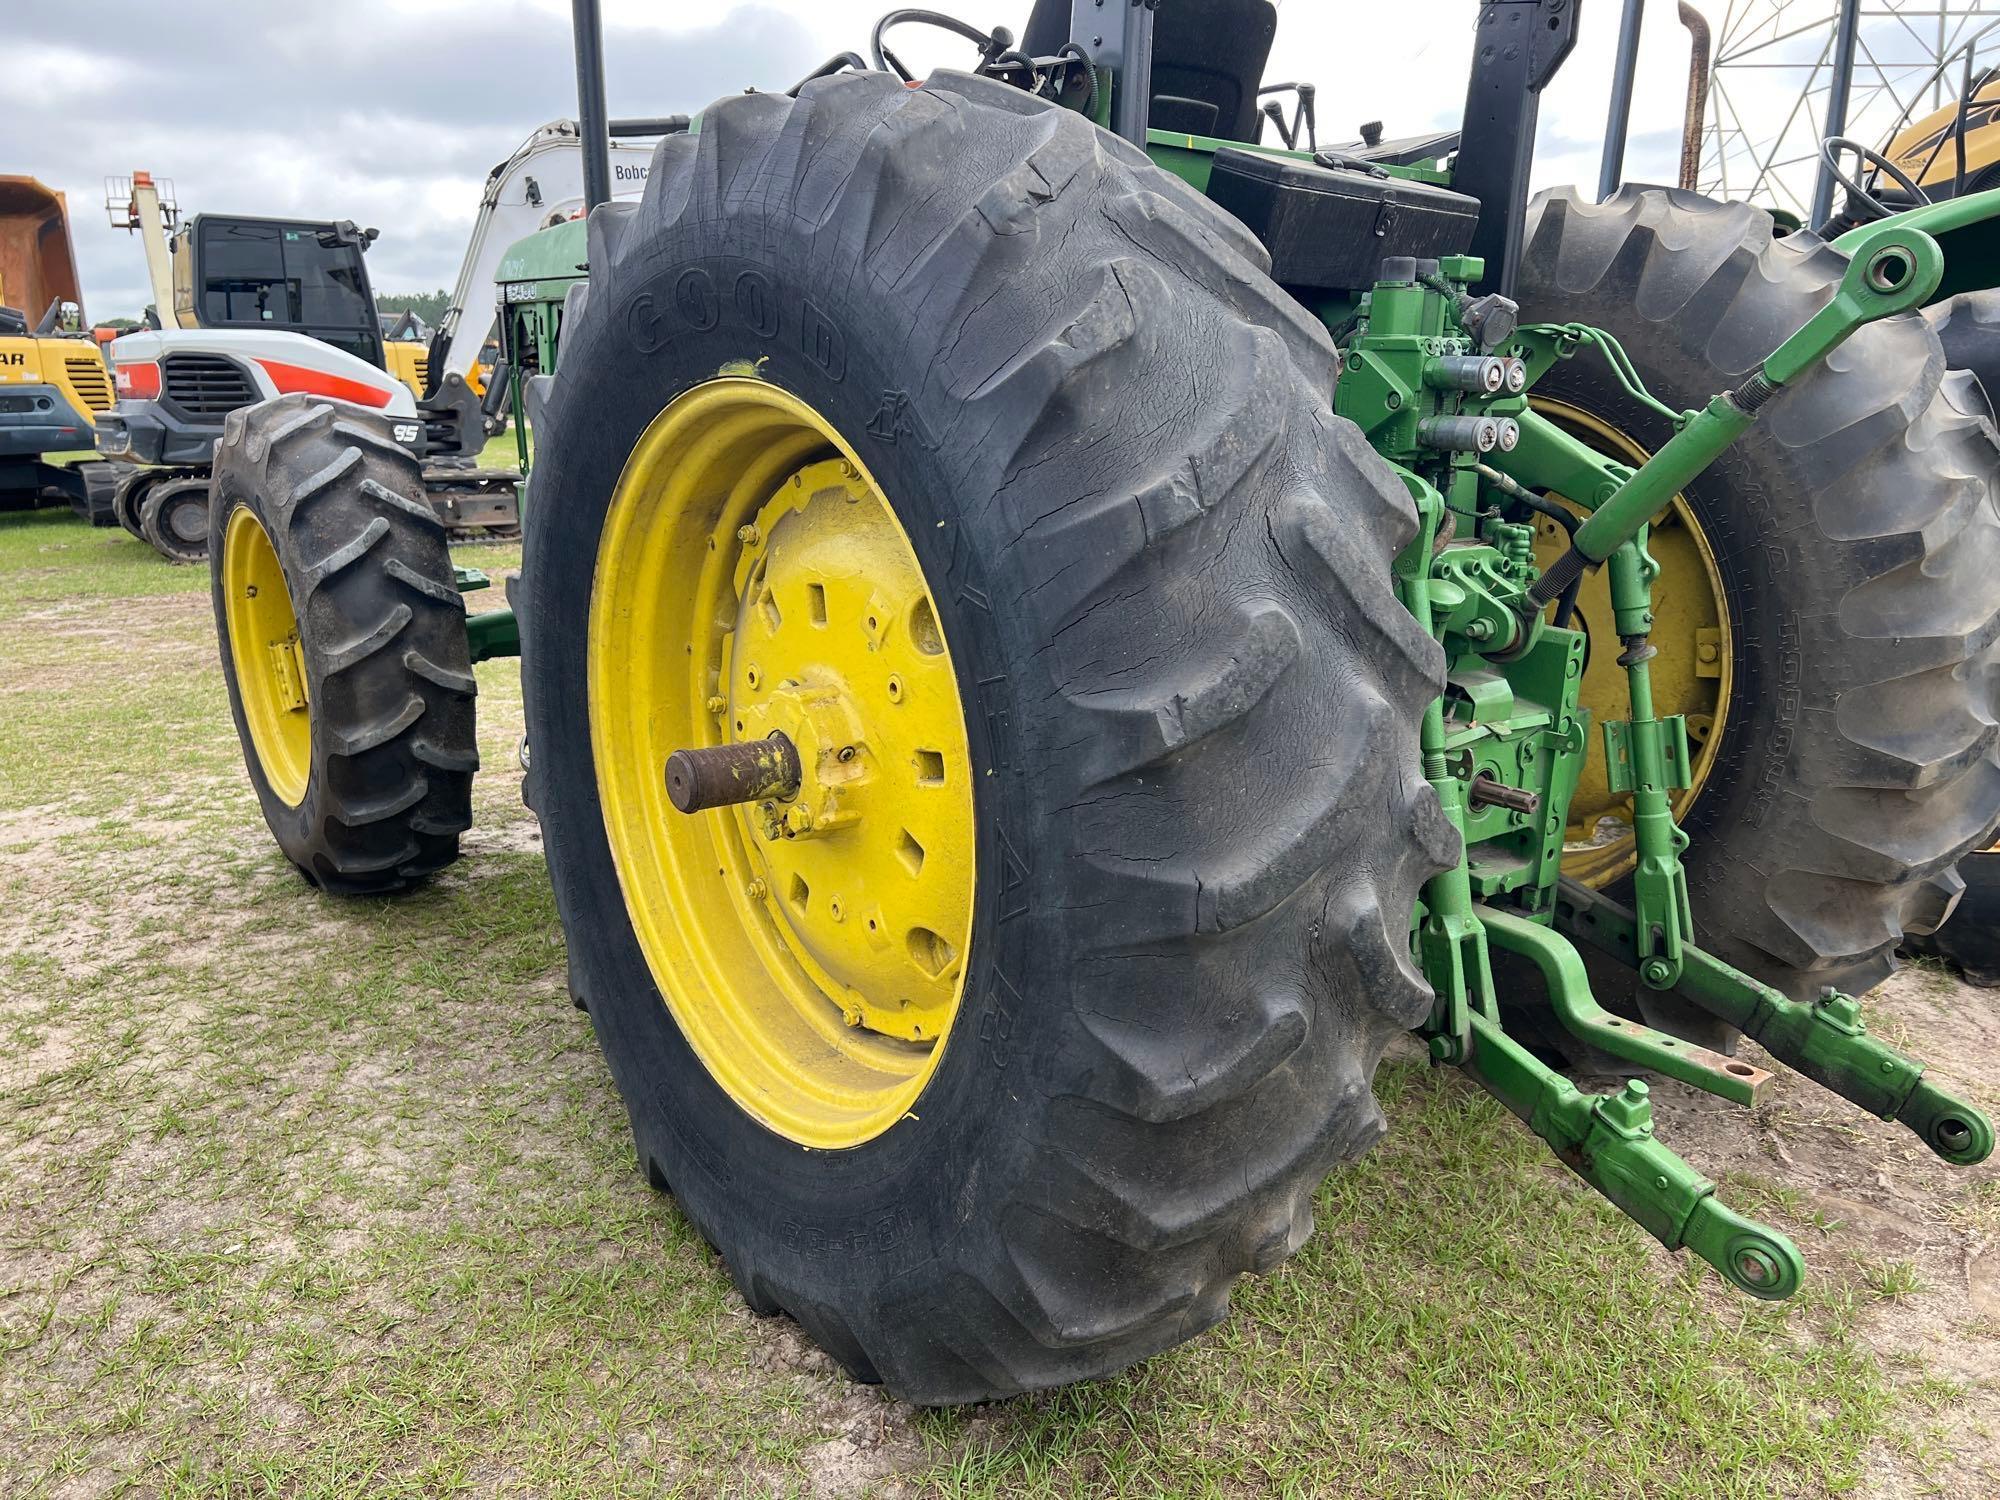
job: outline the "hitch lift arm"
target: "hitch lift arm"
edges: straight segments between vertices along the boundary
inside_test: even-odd
[[[1537,608],[1555,599],[1582,572],[1602,565],[1754,423],[1761,407],[1783,387],[1807,371],[1866,323],[1922,306],[1943,277],[1944,257],[1935,240],[1922,230],[1886,221],[1859,238],[1834,297],[1765,359],[1760,369],[1735,389],[1715,396],[1702,411],[1685,414],[1680,430],[1593,512],[1573,537],[1570,550],[1545,572],[1528,594]]]

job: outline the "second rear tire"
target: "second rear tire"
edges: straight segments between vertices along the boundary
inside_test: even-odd
[[[1965,887],[1950,920],[1934,933],[1914,937],[1909,945],[1912,952],[1944,960],[1953,966],[1968,983],[1981,988],[2000,988],[2000,847],[1967,856],[1958,868]]]
[[[200,565],[209,556],[210,506],[210,483],[206,477],[177,477],[160,480],[147,488],[138,510],[140,536],[171,562]]]
[[[2000,808],[2000,594],[2000,517],[1995,432],[1973,382],[1948,365],[1925,318],[1913,313],[1872,322],[1764,408],[1757,425],[1689,486],[1684,499],[1714,564],[1725,614],[1714,635],[1734,679],[1716,727],[1706,783],[1681,814],[1692,843],[1685,860],[1699,938],[1722,957],[1802,999],[1830,984],[1859,995],[1889,973],[1902,935],[1936,928],[1958,887],[1953,863],[1983,843]],[[1627,188],[1600,205],[1560,189],[1533,205],[1519,286],[1527,317],[1600,326],[1620,339],[1649,390],[1676,409],[1701,406],[1714,392],[1734,386],[1826,300],[1847,259],[1809,233],[1776,239],[1767,213],[1676,190]],[[1554,368],[1534,389],[1655,452],[1671,433],[1663,419],[1619,389],[1600,359],[1585,355]],[[1659,586],[1663,622],[1703,580],[1668,575]],[[1697,640],[1670,640],[1663,626],[1653,644],[1694,658]],[[1594,654],[1609,658],[1619,648],[1607,625]]]
[[[211,586],[225,680],[249,775],[272,835],[309,884],[336,895],[368,895],[399,891],[457,859],[459,835],[471,824],[470,789],[478,763],[470,643],[443,526],[427,503],[416,461],[372,415],[321,398],[288,396],[230,414],[216,453],[209,545],[214,557]]]

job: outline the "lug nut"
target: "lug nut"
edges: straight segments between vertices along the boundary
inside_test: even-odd
[[[736,534],[737,540],[744,546],[755,546],[761,539],[760,529],[754,524],[745,524],[739,528]]]

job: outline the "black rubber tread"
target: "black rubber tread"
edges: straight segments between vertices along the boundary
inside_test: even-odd
[[[1701,938],[1721,955],[1801,998],[1832,984],[1860,994],[1890,972],[1903,933],[1936,926],[1957,887],[1952,864],[1984,841],[2000,804],[1995,702],[2000,683],[2000,510],[1996,510],[1996,435],[1973,381],[1947,365],[1932,328],[1914,312],[1870,325],[1764,408],[1759,423],[1689,488],[1689,498],[1720,557],[1736,645],[1734,705],[1710,784],[1689,811],[1687,869]],[[1768,214],[1678,190],[1628,187],[1600,206],[1564,188],[1533,203],[1519,286],[1525,319],[1593,323],[1619,336],[1652,392],[1674,407],[1694,406],[1736,381],[1829,298],[1846,259],[1808,232],[1775,239]],[[1663,422],[1616,391],[1601,362],[1588,355],[1554,371],[1536,388],[1585,405],[1653,448],[1667,436]]]
[[[208,556],[208,537],[209,481],[202,478],[175,477],[160,480],[147,488],[139,507],[140,532],[143,539],[169,561],[181,564],[204,564]],[[200,522],[200,540],[191,540],[182,534],[177,522],[188,511],[199,512],[184,518],[190,522]]]
[[[213,570],[212,594],[231,706],[253,784],[276,841],[310,883],[335,895],[366,895],[400,890],[457,859],[459,834],[471,825],[471,781],[478,764],[473,678],[465,615],[442,525],[425,499],[416,460],[390,437],[382,421],[351,406],[294,394],[229,414],[216,454],[209,548],[219,558],[228,518],[237,507],[249,506],[271,536],[299,617],[313,727],[308,790],[295,808],[273,794],[248,735],[228,641],[220,567]]]
[[[1913,936],[1905,946],[1914,953],[1943,959],[1953,965],[1967,982],[1983,988],[2000,988],[2000,848],[1968,855],[1957,867],[1965,888],[1949,920],[1934,933]]]
[[[1969,371],[1979,380],[1991,408],[2000,403],[2000,288],[1988,288],[1960,294],[1926,309],[1925,316],[1938,337],[1951,368]]]
[[[81,518],[94,527],[107,527],[117,524],[113,503],[120,482],[131,466],[107,461],[85,461],[74,466],[83,487],[83,495],[72,497],[72,504]]]
[[[112,505],[114,517],[119,525],[137,540],[147,541],[140,523],[139,512],[150,485],[175,471],[145,467],[136,467],[123,476],[114,492]]]
[[[1966,888],[1947,923],[1933,934],[1917,934],[1906,946],[1913,952],[1944,958],[1957,966],[1969,982],[1985,987],[2000,986],[2000,849],[1967,856],[1958,867]],[[1982,289],[1954,296],[1925,310],[1951,367],[1971,372],[1980,381],[1991,411],[2000,397],[2000,289]]]
[[[151,545],[141,525],[141,513],[145,499],[153,486],[188,478],[206,478],[210,472],[206,466],[155,466],[125,465],[112,495],[111,508],[115,522],[136,539]]]
[[[1457,845],[1418,769],[1418,718],[1441,687],[1442,656],[1394,598],[1389,561],[1415,530],[1410,500],[1353,427],[1328,410],[1335,359],[1325,334],[1268,280],[1264,252],[1236,225],[1118,139],[999,82],[937,72],[921,90],[861,72],[721,102],[657,150],[644,199],[591,216],[589,310],[565,323],[564,361],[537,429],[536,503],[526,513],[524,674],[534,794],[569,948],[572,979],[627,1103],[643,1168],[714,1242],[753,1309],[788,1312],[855,1375],[927,1405],[985,1399],[1105,1374],[1181,1342],[1224,1317],[1238,1275],[1273,1268],[1305,1240],[1318,1181],[1385,1128],[1369,1084],[1384,1045],[1429,1009],[1407,942],[1413,898]],[[967,704],[979,822],[979,882],[967,990],[940,1068],[910,1116],[864,1146],[808,1153],[764,1130],[717,1088],[673,1025],[630,930],[596,795],[584,671],[590,585],[605,509],[626,452],[669,397],[735,362],[806,396],[854,442],[899,509],[931,583]]]

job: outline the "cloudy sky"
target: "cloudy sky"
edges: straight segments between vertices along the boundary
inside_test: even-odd
[[[418,292],[452,284],[484,174],[539,123],[575,113],[567,0],[345,0],[336,7],[295,0],[73,0],[67,4],[0,4],[0,46],[10,107],[0,117],[0,172],[29,173],[69,194],[88,311],[95,317],[135,315],[148,297],[139,243],[105,222],[103,178],[143,168],[173,181],[182,210],[352,219],[383,231],[369,259],[378,292]],[[690,111],[747,85],[782,90],[831,53],[865,47],[870,24],[888,0],[605,0],[608,93],[614,116]],[[1318,83],[1322,142],[1349,138],[1361,120],[1384,119],[1391,136],[1458,123],[1472,38],[1473,0],[1285,0],[1270,75]],[[1579,46],[1543,107],[1537,181],[1595,183],[1618,10],[1615,0],[1589,0]],[[1670,181],[1676,164],[1688,45],[1668,3],[1650,6],[1628,166],[1632,180]],[[943,0],[942,8],[982,23],[1022,26],[1027,0]],[[914,31],[903,55],[916,66],[958,65],[966,52],[947,38],[931,45]]]

